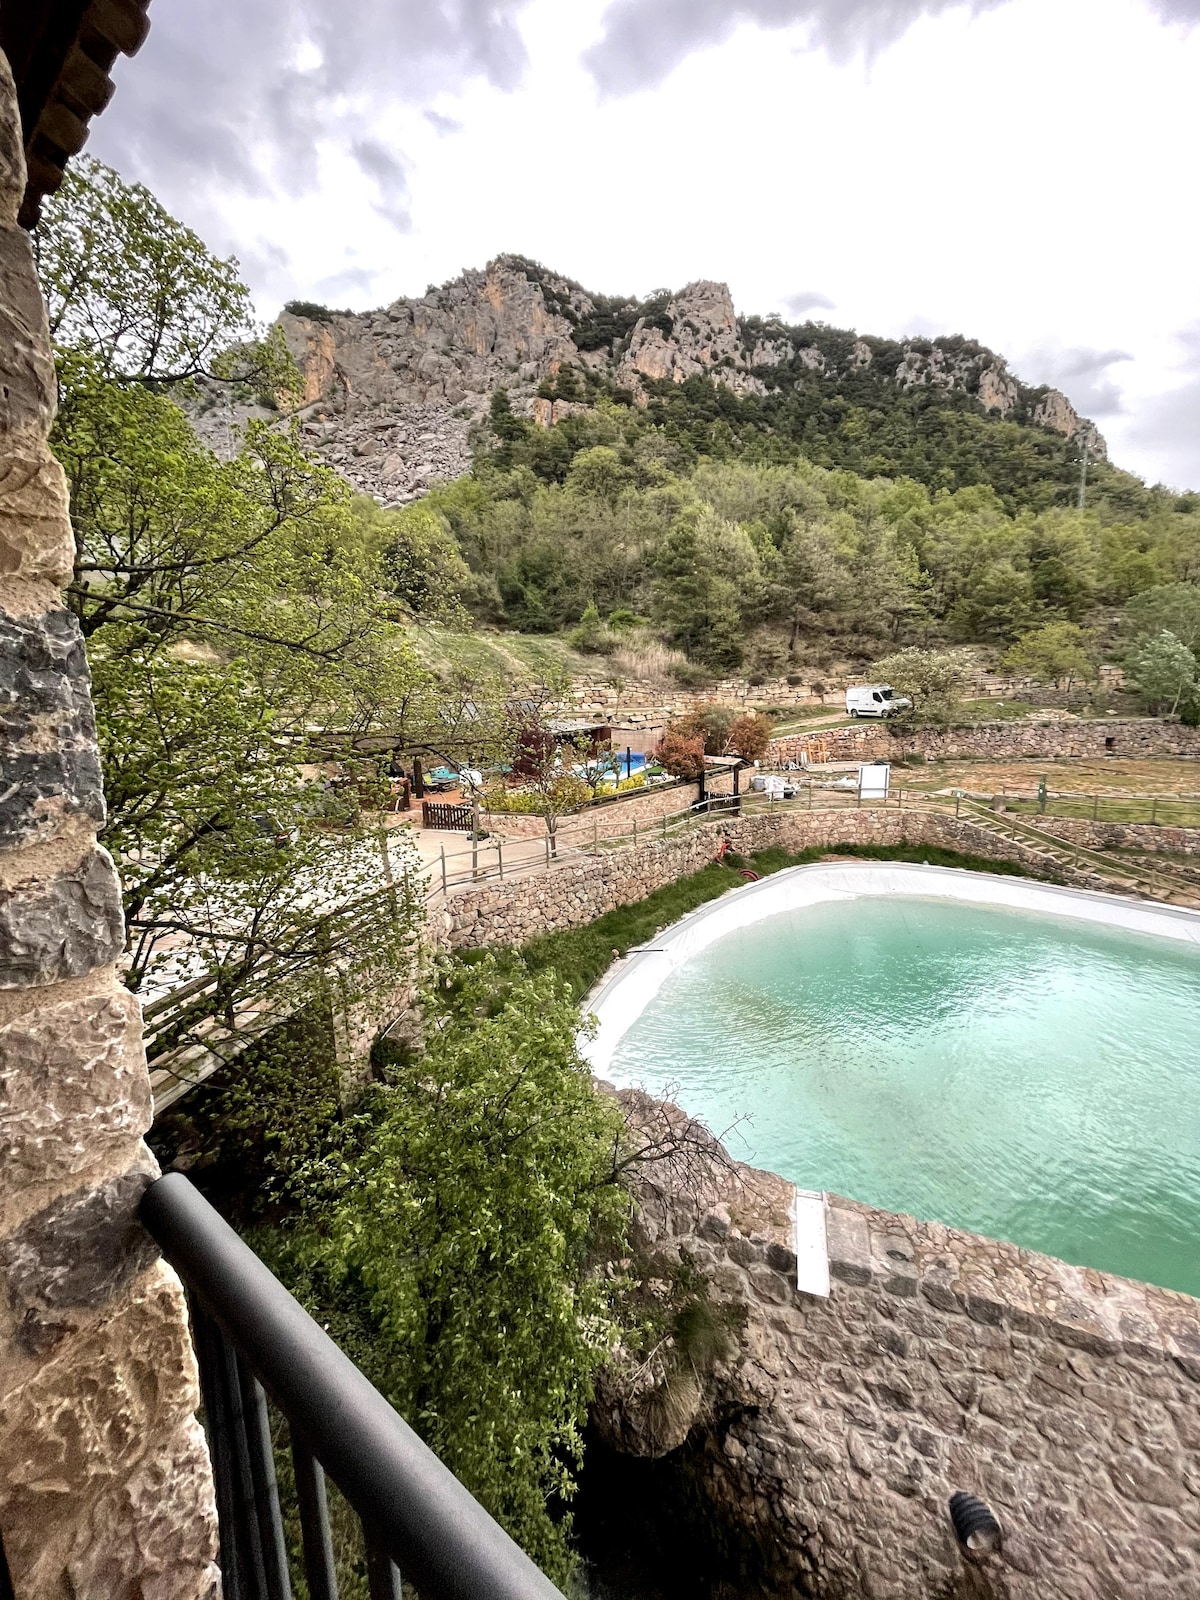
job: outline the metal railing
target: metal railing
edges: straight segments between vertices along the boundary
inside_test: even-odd
[[[563,1600],[554,1586],[403,1420],[182,1173],[170,1173],[149,1186],[141,1202],[141,1219],[185,1284],[189,1298],[215,1482],[224,1600],[292,1600],[289,1561],[272,1444],[269,1403],[287,1422],[295,1473],[304,1570],[310,1600],[337,1600],[338,1590],[325,1482],[327,1472],[362,1523],[371,1600],[400,1600],[402,1572],[425,1600]]]

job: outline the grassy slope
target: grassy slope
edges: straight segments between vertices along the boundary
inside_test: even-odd
[[[644,943],[690,911],[746,882],[735,866],[714,864],[659,890],[630,906],[619,908],[579,928],[547,934],[526,944],[521,951],[532,970],[554,969],[579,1001],[610,966],[616,952],[624,956],[630,948]],[[755,853],[746,863],[761,877],[788,867],[810,864],[832,854],[874,860],[907,861],[1018,876],[1031,876],[1016,864],[967,855],[928,846],[845,846],[832,851],[820,846],[793,855],[778,847]],[[741,862],[744,858],[731,856],[726,861]]]
[[[409,629],[409,636],[423,665],[441,674],[460,671],[469,675],[497,674],[507,679],[540,680],[548,676],[565,674],[578,681],[595,681],[599,669],[596,659],[583,657],[561,638],[517,633],[460,632],[435,625]]]

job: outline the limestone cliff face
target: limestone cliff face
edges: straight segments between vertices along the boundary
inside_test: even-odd
[[[963,339],[890,341],[847,335],[814,323],[792,329],[774,319],[738,318],[728,286],[705,279],[637,301],[597,295],[520,257],[502,256],[443,285],[364,314],[280,315],[280,327],[304,375],[307,437],[346,478],[390,505],[414,499],[435,479],[458,475],[469,466],[469,426],[484,415],[494,390],[506,387],[516,408],[547,427],[583,404],[582,392],[555,393],[555,380],[565,367],[627,390],[643,404],[656,383],[708,378],[743,395],[796,386],[872,385],[876,403],[922,387],[974,400],[984,412],[1073,437],[1085,432],[1092,457],[1105,455],[1104,441],[1057,390],[1028,390],[1010,373],[1001,357]]]

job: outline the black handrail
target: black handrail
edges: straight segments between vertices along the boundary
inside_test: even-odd
[[[306,1573],[312,1600],[337,1600],[322,1469],[333,1479],[364,1525],[372,1600],[400,1595],[399,1567],[426,1600],[561,1600],[560,1593],[420,1439],[182,1173],[170,1173],[148,1186],[141,1204],[141,1219],[185,1283],[189,1293],[216,1484],[225,1600],[291,1600],[266,1401],[268,1395],[288,1422],[296,1470]]]

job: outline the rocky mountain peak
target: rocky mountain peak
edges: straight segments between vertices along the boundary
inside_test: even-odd
[[[418,297],[402,297],[374,311],[352,314],[293,302],[278,321],[305,380],[305,434],[350,481],[390,505],[418,497],[433,479],[458,475],[470,466],[470,425],[485,415],[492,394],[503,386],[516,409],[548,426],[582,402],[557,395],[561,370],[573,367],[644,405],[656,384],[706,377],[742,395],[764,395],[790,385],[814,385],[874,404],[923,386],[975,402],[982,412],[1072,437],[1085,436],[1093,458],[1105,456],[1104,440],[1059,391],[1027,389],[991,350],[962,338],[891,340],[862,337],[814,323],[791,327],[774,318],[738,317],[728,285],[706,279],[639,298],[598,295],[526,258],[504,254]]]

